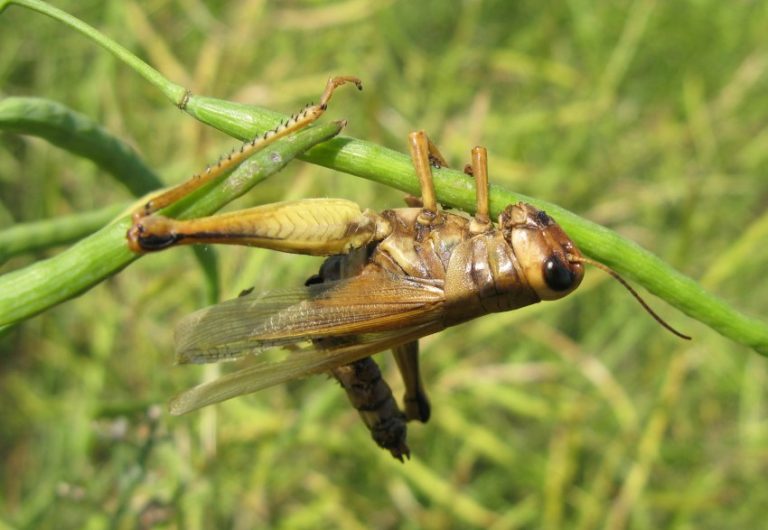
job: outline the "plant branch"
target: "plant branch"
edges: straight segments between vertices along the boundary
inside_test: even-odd
[[[94,234],[84,239],[52,258],[36,262],[22,269],[0,276],[0,326],[6,326],[21,321],[80,294],[125,267],[139,257],[128,249],[125,236],[131,222],[130,211],[125,213]],[[189,197],[170,207],[181,211],[177,216],[182,219],[210,215],[271,175],[279,171],[301,152],[338,134],[343,125],[337,121],[306,129],[270,146],[254,155],[225,178],[206,186]]]

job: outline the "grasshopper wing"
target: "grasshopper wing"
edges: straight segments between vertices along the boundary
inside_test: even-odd
[[[309,375],[327,372],[334,367],[349,363],[441,330],[443,326],[438,322],[408,327],[400,330],[350,336],[350,343],[323,347],[316,343],[304,348],[289,352],[279,360],[260,360],[251,366],[229,374],[210,382],[199,385],[175,397],[170,403],[170,412],[174,415],[180,415],[203,407]]]
[[[442,329],[444,293],[441,281],[379,274],[367,274],[346,279],[294,289],[247,295],[194,313],[183,320],[176,329],[177,359],[179,363],[206,362],[233,359],[250,353],[258,355],[252,366],[186,392],[172,402],[172,412],[178,414],[300,377],[325,371]],[[287,350],[278,359],[259,353],[280,346]]]
[[[368,274],[360,276],[293,289],[250,294],[198,311],[186,317],[175,329],[177,363],[203,363],[234,359],[250,353],[254,354],[279,346],[292,347],[313,340],[375,332],[395,330],[433,321],[442,317],[444,297],[442,281],[396,276],[388,274]]]

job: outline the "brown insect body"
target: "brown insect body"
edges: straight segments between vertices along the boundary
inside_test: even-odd
[[[171,402],[171,413],[180,414],[314,373],[331,373],[340,382],[378,444],[400,459],[410,454],[406,441],[406,421],[428,421],[431,409],[421,379],[418,360],[418,338],[489,313],[515,309],[545,300],[559,299],[576,289],[582,281],[585,263],[592,263],[617,278],[664,327],[687,339],[663,322],[615,272],[582,256],[565,233],[546,213],[526,203],[510,204],[501,213],[495,225],[489,220],[487,154],[482,146],[472,149],[472,164],[465,171],[475,178],[477,205],[474,217],[439,210],[432,180],[432,168],[446,165],[443,157],[423,132],[410,133],[409,148],[421,189],[420,207],[386,210],[378,214],[343,199],[309,199],[271,204],[221,215],[189,220],[168,219],[155,213],[246,159],[250,154],[310,124],[324,112],[334,90],[347,82],[362,87],[357,77],[330,78],[319,104],[307,107],[281,125],[250,142],[209,171],[155,197],[135,213],[126,239],[134,252],[149,252],[187,243],[223,243],[256,246],[284,252],[329,256],[316,274],[302,287],[248,294],[196,312],[186,318],[176,327],[176,350],[178,363],[201,363],[235,359],[254,353],[252,365],[182,393]],[[392,348],[405,385],[404,412],[399,408],[371,355]],[[278,360],[262,353],[272,348],[284,351]]]
[[[430,281],[443,290],[439,319],[435,318],[428,332],[432,333],[489,313],[515,309],[547,299],[561,298],[577,287],[583,278],[582,263],[568,261],[568,256],[580,255],[573,243],[550,217],[530,205],[521,203],[507,207],[500,217],[498,227],[488,224],[480,233],[474,233],[472,219],[461,214],[442,212],[430,222],[421,221],[422,208],[402,208],[383,211],[375,222],[390,229],[385,238],[345,255],[332,256],[325,261],[318,275],[308,280],[309,284],[353,278],[369,278],[372,286],[382,274],[407,279],[419,278]],[[423,389],[413,392],[410,412],[408,389],[421,384],[406,384],[405,415],[399,410],[389,388],[371,358],[367,358],[331,370],[341,384],[377,443],[398,458],[408,454],[405,421],[413,418],[425,422],[429,416],[429,405]]]
[[[388,210],[381,214],[393,228],[392,234],[376,245],[367,267],[397,275],[442,281],[445,294],[443,324],[447,327],[490,313],[515,309],[546,299],[555,299],[566,295],[579,285],[583,276],[583,266],[579,263],[571,263],[567,255],[579,255],[575,246],[549,216],[529,204],[520,203],[507,207],[500,217],[498,228],[490,225],[480,233],[473,233],[471,217],[443,211],[432,224],[422,224],[419,219],[422,209],[412,208]],[[549,259],[568,282],[553,286],[548,284],[545,266]]]

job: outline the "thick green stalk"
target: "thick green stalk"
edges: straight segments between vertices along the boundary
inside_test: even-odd
[[[139,197],[162,186],[162,182],[154,172],[128,144],[113,135],[88,117],[56,102],[40,98],[12,97],[0,101],[0,130],[43,138],[58,147],[92,161],[103,170],[121,182],[134,196]],[[40,250],[76,241],[100,229],[129,205],[126,204],[49,220],[16,225],[0,233],[0,263],[14,255]],[[218,281],[216,261],[216,253],[211,249],[196,249],[195,255],[205,274],[210,303],[216,302],[218,294]]]
[[[20,223],[0,232],[0,265],[11,257],[22,254],[42,250],[56,246],[74,242],[100,229],[128,206],[126,205],[112,205],[101,209],[88,212],[27,223]]]

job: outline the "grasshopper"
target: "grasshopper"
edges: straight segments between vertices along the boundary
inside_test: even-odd
[[[347,76],[330,78],[318,105],[309,105],[284,123],[252,141],[208,171],[152,199],[136,212],[127,237],[130,248],[137,253],[156,251],[182,244],[219,243],[255,246],[284,252],[327,256],[318,273],[299,288],[247,294],[189,315],[176,328],[176,355],[179,363],[208,363],[256,354],[256,364],[184,392],[171,402],[171,413],[178,414],[311,374],[330,372],[341,384],[377,444],[400,460],[411,455],[406,439],[408,421],[428,422],[431,407],[420,375],[417,339],[486,314],[515,309],[545,300],[557,300],[576,290],[584,277],[584,263],[593,263],[617,277],[613,271],[583,256],[559,225],[547,213],[523,202],[506,206],[494,224],[489,215],[487,153],[481,146],[472,150],[471,164],[464,170],[476,180],[476,213],[472,216],[439,209],[432,179],[432,168],[446,166],[445,159],[423,131],[410,133],[408,140],[412,161],[421,186],[421,199],[411,198],[410,206],[375,212],[344,199],[310,199],[270,204],[236,212],[189,220],[168,219],[155,213],[236,165],[256,151],[314,122],[324,113],[335,89],[350,82],[362,88],[358,78]],[[371,355],[391,348],[405,385],[402,411]],[[277,348],[286,351],[280,359],[270,358],[262,352]]]

